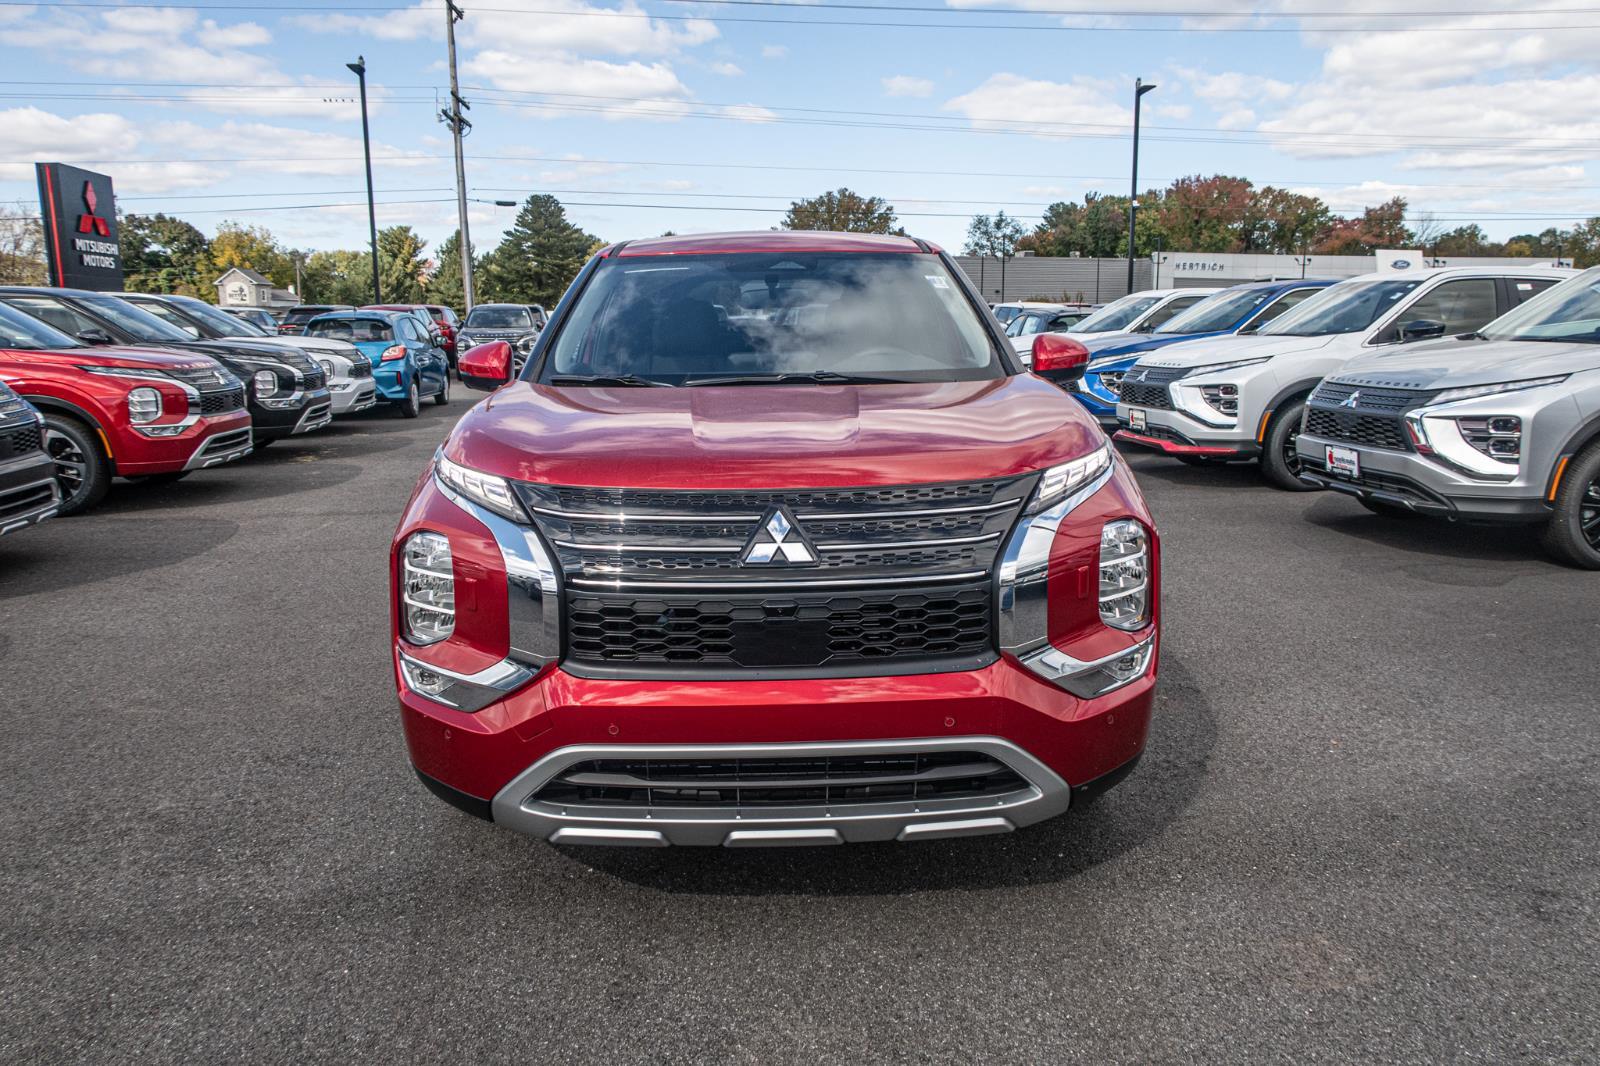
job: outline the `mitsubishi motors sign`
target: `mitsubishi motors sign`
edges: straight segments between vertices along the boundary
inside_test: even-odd
[[[101,291],[121,291],[124,286],[111,177],[59,163],[36,163],[36,168],[51,285]]]

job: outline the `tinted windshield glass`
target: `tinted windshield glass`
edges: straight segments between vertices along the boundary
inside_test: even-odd
[[[195,339],[194,335],[120,299],[104,297],[90,297],[84,299],[84,303],[93,313],[110,322],[139,341],[149,343],[189,342]]]
[[[302,325],[317,316],[335,308],[324,306],[308,306],[303,308],[299,307],[291,309],[285,316],[283,320],[284,324],[293,324]]]
[[[223,336],[256,338],[267,336],[265,332],[253,325],[228,314],[205,302],[191,297],[175,296],[167,298],[192,318],[201,321],[214,332]]]
[[[724,255],[620,258],[603,261],[579,299],[546,360],[541,380],[567,375],[629,376],[678,385],[689,379],[827,374],[897,381],[978,380],[1006,374],[976,310],[937,257],[922,254],[746,253]]]
[[[1314,336],[1357,332],[1367,328],[1399,304],[1404,297],[1423,283],[1424,278],[1396,279],[1343,282],[1330,287],[1317,297],[1312,297],[1261,330],[1260,335]]]
[[[83,343],[62,332],[6,305],[0,303],[0,348],[27,350],[68,349],[84,347]]]
[[[478,306],[469,312],[466,322],[467,328],[503,329],[524,328],[532,328],[531,316],[525,308],[510,306]]]
[[[1478,332],[1491,340],[1542,341],[1600,343],[1600,267],[1592,267],[1534,296],[1511,311],[1481,328]]]
[[[1100,309],[1072,327],[1071,333],[1091,333],[1125,329],[1143,313],[1160,301],[1160,296],[1143,296],[1135,294],[1124,297]]]
[[[348,341],[353,343],[391,341],[395,339],[392,325],[389,320],[376,318],[360,318],[356,319],[331,319],[313,322],[306,327],[306,336],[327,338]]]
[[[1154,330],[1158,334],[1182,334],[1220,331],[1228,329],[1271,298],[1272,290],[1253,289],[1236,292],[1222,292],[1201,301]]]
[[[1013,305],[1002,305],[997,306],[993,309],[996,316],[1002,323],[1008,324],[1021,313],[1021,308]]]

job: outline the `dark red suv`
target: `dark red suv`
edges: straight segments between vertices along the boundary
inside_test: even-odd
[[[648,239],[604,248],[583,268],[514,382],[509,344],[494,341],[462,353],[463,381],[496,390],[460,421],[417,485],[392,543],[394,664],[410,758],[429,789],[466,810],[558,844],[750,846],[923,839],[1003,832],[1064,812],[1074,797],[1109,786],[1130,770],[1144,748],[1158,660],[1158,537],[1134,479],[1086,411],[1061,389],[1024,371],[980,296],[942,251],[910,237],[774,232]],[[1082,367],[1081,349],[1044,334],[1035,347],[1035,368]]]

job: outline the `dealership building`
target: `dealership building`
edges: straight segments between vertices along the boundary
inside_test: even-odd
[[[1487,266],[1571,265],[1569,260],[1473,257],[1427,257],[1419,250],[1382,250],[1371,256],[1344,256],[1202,253],[1165,251],[1134,262],[1134,289],[1202,287],[1225,287],[1245,282],[1309,277],[1344,278],[1381,271],[1403,271],[1434,267]],[[1003,261],[996,257],[955,256],[957,263],[990,302],[1040,297],[1059,302],[1105,303],[1127,294],[1128,261],[1124,258],[1042,257],[1022,253]]]

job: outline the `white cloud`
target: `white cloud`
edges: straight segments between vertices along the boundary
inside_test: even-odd
[[[744,75],[745,71],[735,63],[726,61],[719,61],[708,64],[707,69],[717,75],[728,77],[736,77]]]
[[[639,118],[673,119],[681,115],[690,92],[667,63],[615,63],[563,53],[550,53],[531,63],[523,52],[483,51],[468,61],[464,68],[470,77],[483,80],[497,89],[539,93],[565,94],[572,102],[570,107],[558,104],[517,110],[519,114],[535,118],[550,118],[570,114],[592,114],[604,119]],[[618,98],[610,100],[582,100],[584,96]]]
[[[1015,129],[1017,123],[1089,123],[1098,126],[1109,124],[1122,125],[1131,122],[1131,111],[1113,101],[1106,93],[1103,85],[1084,78],[1074,78],[1071,82],[1061,83],[1027,78],[1017,74],[1002,73],[993,75],[974,90],[945,102],[944,109],[965,115],[976,128]]]
[[[96,113],[66,117],[32,107],[0,111],[0,129],[6,130],[6,151],[19,157],[102,166],[101,160],[132,158],[138,152],[142,138],[140,127],[122,115]],[[214,166],[191,163],[118,163],[114,169],[118,191],[127,194],[156,194],[211,185],[225,177],[225,172]],[[32,182],[35,175],[31,164],[0,164],[0,181]]]
[[[789,49],[785,45],[764,45],[761,49],[761,57],[767,59],[782,59],[788,56]]]
[[[272,41],[272,34],[257,23],[247,22],[224,26],[207,18],[196,35],[200,43],[210,48],[225,49],[264,46]]]
[[[217,126],[204,127],[185,120],[141,127],[147,140],[166,145],[168,150],[192,150],[202,145],[204,154],[245,160],[234,165],[241,170],[290,175],[354,175],[364,170],[363,147],[360,138],[319,131],[257,123],[225,122]],[[425,154],[375,140],[371,148],[375,159],[381,159],[384,170],[445,165]]]
[[[930,79],[903,75],[897,75],[880,79],[886,95],[893,97],[927,97],[932,95],[935,85]]]
[[[1221,115],[1217,121],[1218,127],[1225,130],[1247,129],[1255,122],[1257,117],[1255,112],[1248,108],[1235,108]]]
[[[777,120],[779,116],[774,111],[758,105],[750,104],[727,106],[718,109],[719,113],[744,122],[757,123],[769,123]]]

